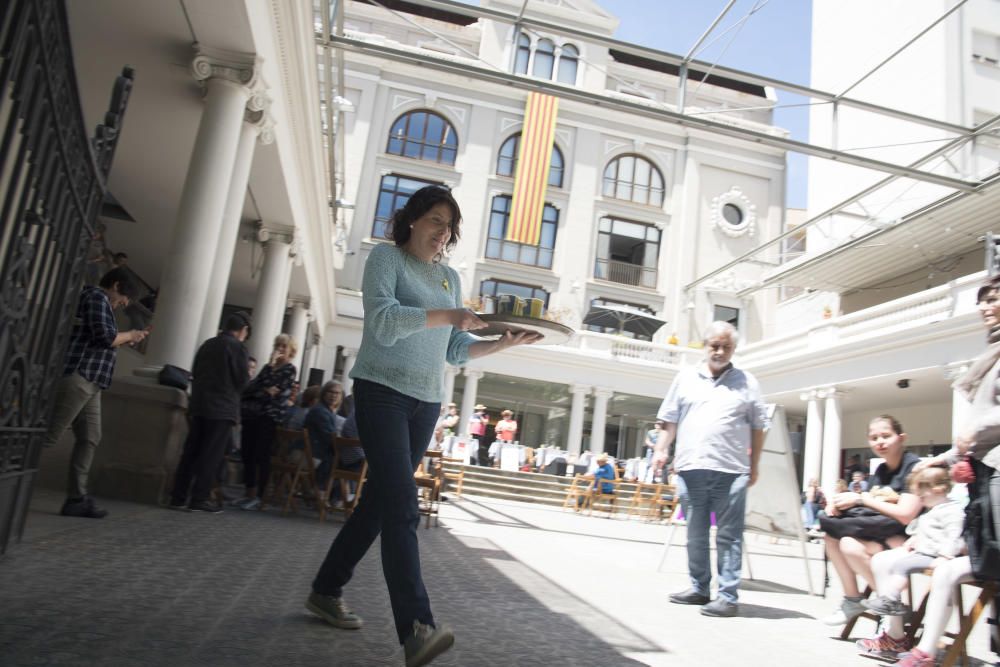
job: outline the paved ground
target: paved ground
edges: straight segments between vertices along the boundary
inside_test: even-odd
[[[58,517],[60,496],[40,489],[35,496],[24,541],[0,560],[0,665],[303,665],[400,665],[403,655],[396,644],[377,548],[362,562],[346,596],[367,624],[358,632],[335,630],[301,608],[312,577],[340,523],[319,524],[313,516],[282,517],[276,512],[228,511],[221,515],[184,514],[153,507],[106,501],[113,514],[102,522]],[[840,592],[831,588],[825,599],[807,594],[806,568],[799,547],[757,535],[748,538],[753,579],[744,580],[740,618],[716,619],[699,616],[697,608],[668,604],[667,593],[687,587],[682,527],[677,530],[662,570],[657,572],[667,528],[634,521],[582,516],[536,506],[466,497],[443,505],[440,526],[420,531],[425,576],[437,619],[456,628],[456,647],[434,664],[458,666],[686,665],[876,665],[855,654],[852,643],[832,639],[835,631],[814,619],[831,611]],[[970,645],[974,666],[992,658],[981,627]],[[809,569],[817,591],[823,582],[820,547],[809,545]],[[861,621],[855,636],[873,631],[872,622]]]

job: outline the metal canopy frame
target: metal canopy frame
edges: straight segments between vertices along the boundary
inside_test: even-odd
[[[758,261],[753,258],[794,234],[836,213],[901,178],[912,179],[953,189],[960,196],[980,192],[986,181],[964,179],[935,173],[920,168],[932,159],[946,155],[1000,125],[1000,114],[973,128],[847,97],[847,93],[967,2],[959,0],[942,15],[882,61],[859,77],[854,85],[836,94],[691,58],[698,48],[734,4],[731,0],[685,56],[625,42],[602,34],[524,16],[530,0],[525,0],[518,14],[461,3],[455,0],[409,0],[414,4],[476,19],[488,19],[512,25],[514,38],[524,28],[574,37],[628,54],[676,66],[678,70],[680,99],[676,111],[623,100],[561,84],[438,57],[429,52],[419,52],[343,37],[342,22],[324,21],[322,34],[317,34],[317,44],[328,53],[333,50],[338,53],[338,82],[342,90],[343,52],[348,51],[416,65],[529,91],[554,92],[564,98],[657,119],[689,129],[732,138],[772,148],[831,160],[845,164],[887,173],[887,177],[790,230],[785,231],[726,264],[703,275],[684,286],[685,293],[739,264]],[[868,158],[845,151],[722,123],[684,112],[684,96],[689,68],[695,68],[739,82],[788,92],[832,105],[835,122],[837,109],[843,106],[946,132],[955,135],[942,146],[910,164],[901,164]],[[338,11],[342,14],[344,0],[321,0],[320,11],[326,10],[328,16]],[[330,136],[331,147],[341,142],[342,138]],[[344,163],[331,159],[332,170]],[[722,109],[715,112],[738,112],[744,109]],[[743,297],[754,289],[739,293]],[[427,32],[437,35],[429,26]]]

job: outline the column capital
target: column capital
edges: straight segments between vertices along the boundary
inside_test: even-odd
[[[300,307],[308,310],[310,303],[310,297],[302,295],[289,295],[287,302],[287,307],[291,308]]]
[[[842,396],[847,392],[835,386],[831,386],[814,390],[818,399],[835,399]]]
[[[595,398],[607,399],[611,398],[614,394],[614,390],[610,388],[604,387],[594,387],[593,392]]]
[[[585,396],[590,393],[594,388],[590,385],[586,385],[575,383],[569,383],[569,389],[572,394],[577,395]]]
[[[263,110],[267,105],[266,87],[261,74],[261,60],[256,54],[215,48],[195,43],[195,54],[191,65],[193,77],[200,82],[205,82],[211,79],[218,79],[243,86],[248,99],[247,107],[252,110]]]
[[[347,357],[356,357],[357,353],[358,353],[358,349],[354,348],[341,347],[341,352],[342,356]]]
[[[460,369],[458,367],[450,365],[451,364],[446,364],[445,367],[445,372],[444,370],[446,376],[456,376],[460,373]]]
[[[271,225],[262,221],[258,221],[256,225],[256,237],[257,241],[263,244],[267,244],[273,242],[286,244],[290,246],[294,243],[295,239],[294,229],[289,227],[278,225]]]
[[[480,379],[484,376],[484,372],[481,370],[465,368],[463,372],[465,376],[471,378]]]

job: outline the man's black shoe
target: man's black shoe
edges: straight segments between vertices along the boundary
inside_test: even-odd
[[[60,513],[64,516],[88,518],[95,518],[99,519],[107,516],[108,512],[97,507],[89,496],[84,496],[80,498],[69,498],[65,501]]]
[[[222,513],[223,509],[214,503],[207,501],[196,502],[191,503],[188,508],[192,512],[202,512],[216,514]]]
[[[699,593],[692,588],[680,593],[669,594],[669,598],[670,602],[678,604],[695,605],[706,605],[711,599],[707,596]]]

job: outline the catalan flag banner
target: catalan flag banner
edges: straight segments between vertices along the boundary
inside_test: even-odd
[[[506,240],[525,244],[538,245],[539,241],[557,115],[558,97],[532,92],[527,97],[511,210],[507,228]]]

